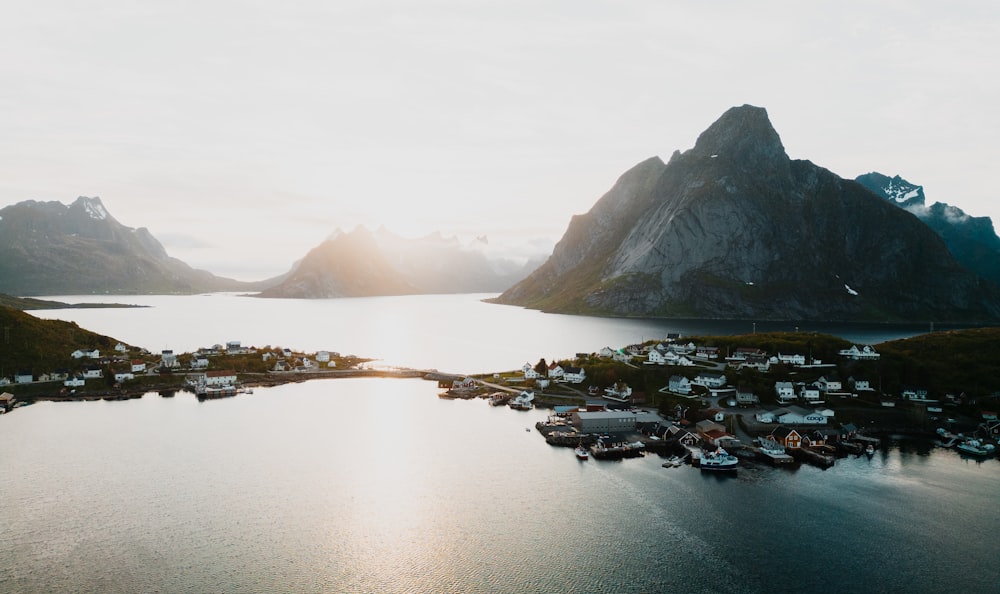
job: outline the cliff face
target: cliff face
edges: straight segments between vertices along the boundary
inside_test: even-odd
[[[897,175],[891,178],[877,172],[873,172],[857,177],[856,181],[881,197],[916,216],[942,238],[951,253],[961,265],[1000,286],[1000,239],[995,232],[992,220],[988,217],[972,217],[959,208],[939,201],[927,207],[922,186],[913,184]]]
[[[99,198],[79,197],[70,207],[57,202],[26,201],[0,209],[0,292],[18,295],[75,294],[82,293],[181,293],[247,289],[254,285],[214,276],[207,272],[193,269],[179,260],[169,257],[163,247],[145,228],[135,229],[122,225],[109,214]]]
[[[587,214],[574,217],[549,260],[526,279],[500,296],[496,301],[553,311],[612,315],[809,320],[995,320],[1000,318],[1000,292],[956,263],[939,237],[913,216],[872,195],[868,190],[809,162],[789,159],[763,108],[744,106],[730,109],[698,138],[695,147],[683,153],[675,152],[668,163],[652,158],[629,170]]]

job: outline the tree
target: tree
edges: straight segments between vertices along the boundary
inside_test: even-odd
[[[547,376],[548,370],[548,364],[544,358],[540,358],[534,369],[539,376],[543,377]]]

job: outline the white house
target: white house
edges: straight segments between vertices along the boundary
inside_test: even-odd
[[[177,360],[176,356],[173,351],[168,349],[161,352],[161,360],[160,367],[165,368],[176,368],[179,364]]]
[[[315,357],[317,362],[322,363],[328,363],[330,360],[330,353],[327,351],[318,351]]]
[[[700,358],[711,359],[718,359],[719,351],[718,347],[708,346],[703,346],[701,347],[695,347],[695,356]]]
[[[605,398],[623,402],[629,399],[632,394],[632,388],[623,382],[619,381],[612,386],[605,389]]]
[[[100,353],[98,349],[91,350],[77,350],[72,353],[72,357],[75,359],[88,358],[95,359],[100,358]]]
[[[612,356],[613,360],[625,363],[627,363],[631,361],[633,357],[631,354],[621,350],[615,352]]]
[[[794,386],[792,382],[784,381],[775,382],[775,389],[778,401],[782,403],[793,401],[797,398],[796,397]]]
[[[116,371],[114,377],[116,382],[120,382],[134,379],[135,377],[133,373],[129,371]]]
[[[34,377],[32,373],[27,371],[19,371],[14,374],[14,384],[32,383],[34,381]]]
[[[131,373],[145,373],[147,368],[146,366],[146,362],[142,360],[131,360]]]
[[[611,347],[607,346],[601,349],[598,354],[600,358],[610,358],[614,356],[615,352]]]
[[[575,384],[581,384],[586,378],[584,368],[580,367],[569,366],[564,369],[564,379],[569,382]]]
[[[193,369],[206,369],[209,365],[209,360],[207,356],[201,355],[196,355],[192,358],[191,367]]]
[[[119,342],[115,345],[114,350],[122,353],[127,352],[128,348],[125,344]]]
[[[85,379],[82,375],[78,375],[67,379],[63,382],[64,386],[69,387],[81,387],[85,385]]]
[[[243,351],[240,341],[227,341],[226,348],[226,352],[229,354],[241,354]]]
[[[670,351],[662,350],[659,347],[650,349],[647,355],[647,363],[652,364],[663,365],[667,363],[666,354]],[[670,353],[675,359],[677,354]]]
[[[101,367],[97,366],[90,366],[85,369],[84,373],[84,377],[89,379],[94,378],[103,378],[103,371]]]
[[[705,372],[701,372],[692,380],[692,384],[704,386],[710,388],[718,388],[726,385],[726,378],[724,374]]]
[[[856,378],[849,378],[849,382],[853,383],[853,387],[854,391],[858,392],[867,391],[873,391],[873,389],[870,385],[870,381],[866,379]]]
[[[669,391],[679,394],[690,394],[692,385],[690,380],[686,376],[674,375],[669,378],[668,385]]]
[[[840,391],[842,388],[842,383],[836,375],[824,375],[819,378],[816,383],[822,391],[829,392]]]
[[[850,348],[839,351],[839,355],[855,360],[877,360],[880,358],[880,354],[870,345],[866,345],[860,348],[856,345],[852,345]]]
[[[528,367],[524,372],[524,377],[526,380],[531,379],[538,379],[539,375],[536,370],[532,367]]]
[[[562,379],[565,373],[564,369],[557,363],[554,362],[548,366],[547,377],[553,380],[558,379]]]
[[[777,358],[779,362],[791,365],[802,366],[806,365],[806,360],[804,355],[796,354],[787,355],[779,352]]]
[[[804,384],[800,389],[800,398],[808,402],[812,402],[820,400],[820,387],[816,384]]]
[[[235,370],[216,370],[214,371],[207,371],[205,374],[205,385],[209,387],[214,386],[231,386],[236,384],[237,380],[237,376]]]

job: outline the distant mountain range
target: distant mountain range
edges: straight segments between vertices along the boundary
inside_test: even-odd
[[[500,292],[526,276],[539,262],[521,265],[508,260],[490,259],[475,245],[462,245],[456,239],[434,234],[418,239],[405,239],[383,229],[373,232],[362,226],[350,232],[338,231],[306,255],[285,277],[281,283],[260,293],[259,297],[304,298],[320,298],[389,295],[453,293]]]
[[[15,295],[40,295],[97,293],[128,294],[255,290],[263,285],[219,277],[205,271],[193,269],[182,261],[169,257],[163,247],[146,228],[135,229],[122,225],[109,214],[99,198],[78,197],[70,206],[57,202],[25,201],[0,209],[0,293]]]
[[[171,256],[146,228],[136,229],[122,225],[108,212],[99,198],[78,197],[70,206],[57,202],[25,201],[0,209],[0,294],[19,295],[192,293],[219,291],[263,291],[259,296],[307,298],[416,294],[423,293],[500,292],[526,276],[541,260],[525,264],[487,257],[479,245],[487,240],[479,237],[473,245],[462,245],[455,239],[435,234],[419,239],[404,239],[383,229],[373,232],[361,228],[349,233],[337,232],[302,258],[283,276],[256,282],[241,282],[198,270]],[[42,307],[38,302],[24,307]]]
[[[852,321],[995,321],[1000,319],[1000,289],[955,261],[942,239],[919,219],[881,199],[857,182],[846,180],[810,162],[789,159],[763,108],[746,105],[732,108],[698,137],[694,149],[674,153],[667,164],[655,157],[633,166],[586,214],[574,216],[550,258],[529,276],[494,301],[558,312],[624,316]]]
[[[922,186],[913,184],[897,175],[891,178],[880,173],[873,172],[856,177],[856,181],[881,197],[915,215],[941,237],[956,260],[965,267],[1000,286],[1000,239],[995,232],[992,220],[988,217],[972,217],[957,207],[938,202],[927,207]]]

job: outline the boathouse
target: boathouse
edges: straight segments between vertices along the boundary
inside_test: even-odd
[[[599,411],[595,412],[576,412],[572,413],[573,424],[580,432],[587,433],[610,432],[621,432],[634,431],[636,427],[636,415],[626,411]]]

